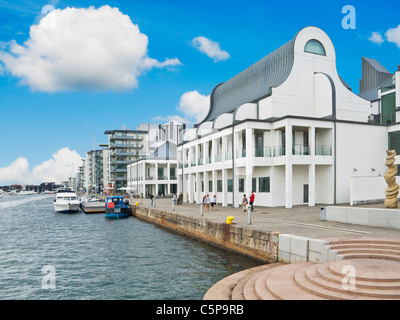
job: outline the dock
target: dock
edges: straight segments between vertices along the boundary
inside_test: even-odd
[[[86,213],[105,213],[105,202],[101,201],[97,202],[86,202],[82,203],[82,211],[84,211]]]

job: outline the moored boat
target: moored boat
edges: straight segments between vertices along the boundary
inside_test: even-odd
[[[75,192],[70,188],[61,188],[59,189],[58,189],[56,194],[56,198],[53,203],[54,211],[60,213],[70,213],[77,212],[79,211],[80,203]]]
[[[130,207],[127,200],[127,202],[124,202],[124,200],[123,196],[108,196],[106,200],[105,210],[106,214],[105,214],[107,218],[116,219],[125,218],[130,216]]]

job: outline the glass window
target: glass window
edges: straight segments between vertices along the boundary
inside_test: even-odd
[[[222,192],[222,180],[217,180],[217,192]]]
[[[257,192],[257,180],[256,178],[252,178],[252,191]]]
[[[228,179],[227,182],[227,191],[229,192],[233,192],[233,179]]]
[[[326,53],[324,48],[322,44],[317,40],[313,39],[314,40],[310,40],[306,43],[304,51],[310,53],[326,56]]]
[[[244,180],[243,178],[239,178],[239,182],[238,180],[239,186],[239,192],[244,192]]]
[[[382,86],[382,87],[381,91],[384,92],[392,90],[396,88],[396,77],[394,74],[394,76],[387,80]]]
[[[259,192],[270,192],[270,177],[260,177],[259,180]]]

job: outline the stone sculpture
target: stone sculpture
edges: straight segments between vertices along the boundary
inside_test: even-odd
[[[396,174],[398,170],[397,165],[394,164],[396,154],[395,150],[387,150],[387,155],[385,164],[388,168],[384,176],[385,179],[388,185],[385,192],[386,198],[384,203],[386,208],[398,208],[398,196],[400,187],[396,182]]]

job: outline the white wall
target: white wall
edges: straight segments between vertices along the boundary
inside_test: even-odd
[[[372,176],[383,175],[386,170],[385,162],[386,158],[386,152],[388,141],[387,132],[387,128],[382,126],[375,126],[345,123],[337,123],[337,141],[336,145],[337,155],[337,172],[336,176],[337,190],[337,203],[349,203],[350,199],[350,177],[355,176]],[[357,172],[352,170],[357,168]],[[371,171],[372,167],[375,171]]]
[[[370,111],[370,105],[369,101],[363,99],[347,89],[340,80],[336,67],[336,57],[333,45],[329,37],[320,29],[313,27],[309,27],[300,31],[297,35],[295,45],[295,53],[294,64],[291,73],[283,84],[277,88],[273,88],[272,96],[260,102],[260,118],[277,117],[282,117],[288,115],[294,115],[306,117],[322,117],[333,112],[331,110],[332,93],[328,79],[322,73],[329,75],[334,83],[336,91],[336,112],[337,118],[343,120],[367,122]],[[326,51],[326,56],[309,53],[304,52],[304,46],[310,39],[317,39],[322,43]],[[323,80],[323,76],[327,79]]]

